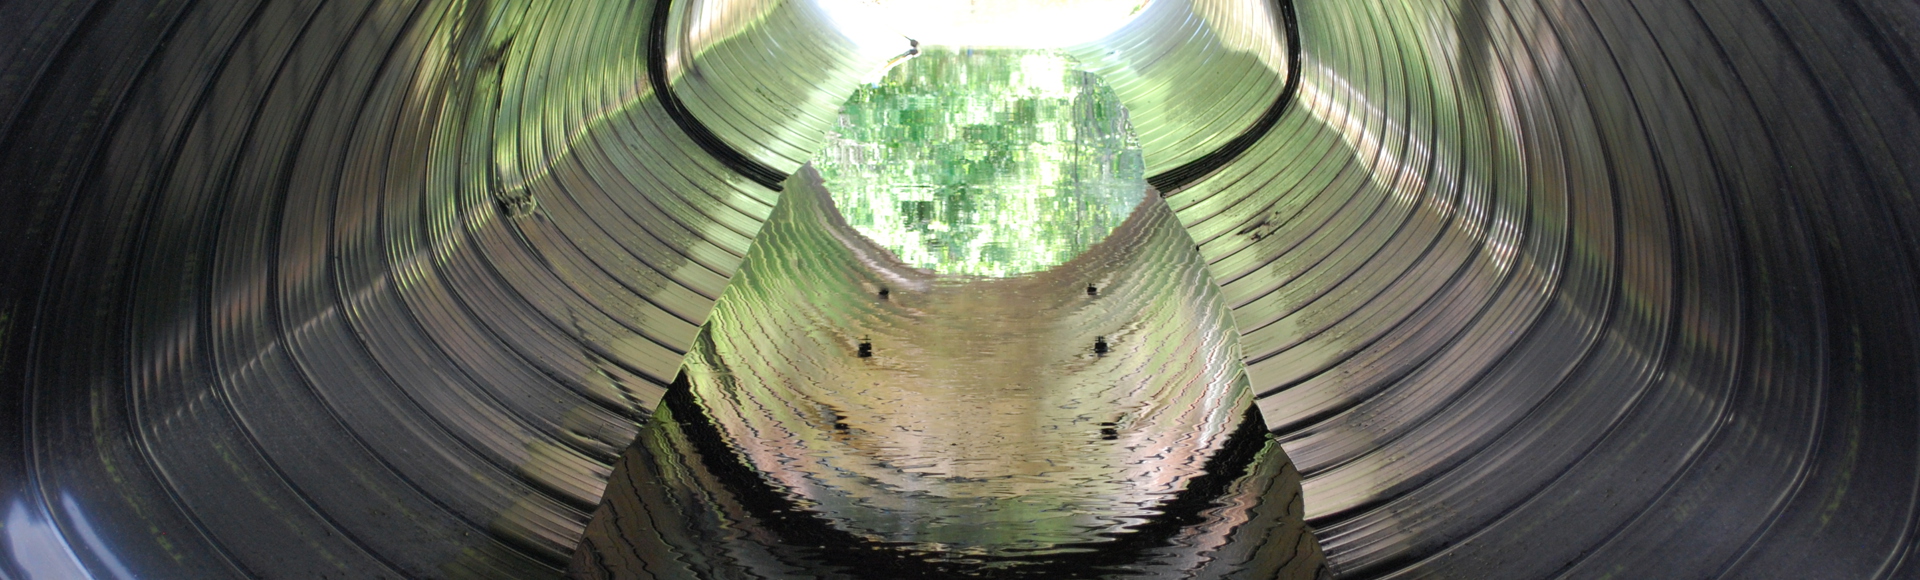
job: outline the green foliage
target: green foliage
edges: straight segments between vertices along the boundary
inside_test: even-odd
[[[1069,260],[1108,235],[1140,201],[1145,191],[1144,162],[1123,108],[1109,87],[1058,51],[933,49],[905,62],[876,83],[862,88],[843,107],[838,129],[813,163],[821,172],[837,206],[851,225],[913,266],[951,274],[1009,276],[1046,269]]]

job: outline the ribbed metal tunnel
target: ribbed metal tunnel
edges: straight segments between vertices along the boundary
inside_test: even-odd
[[[0,0],[0,332],[0,577],[547,577],[561,575],[623,451],[652,411],[781,194],[775,188],[820,146],[840,104],[870,72],[907,48],[850,41],[808,1],[385,0]],[[1305,512],[1335,573],[1348,578],[1916,578],[1920,503],[1920,64],[1920,8],[1903,0],[1293,0],[1158,0],[1128,29],[1071,52],[1110,83],[1132,115],[1153,181],[1199,248],[1237,327],[1257,405],[1303,476]]]

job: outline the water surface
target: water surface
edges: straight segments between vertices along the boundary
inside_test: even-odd
[[[1311,578],[1322,572],[1320,551],[1301,518],[1300,479],[1253,406],[1233,321],[1192,239],[1147,184],[1125,113],[1108,89],[1057,52],[928,50],[849,100],[831,145],[794,177],[695,342],[679,380],[639,440],[623,457],[574,564],[577,576],[637,578]]]
[[[574,567],[582,577],[739,578],[1312,578],[1320,564],[1319,548],[1301,520],[1299,478],[1252,407],[1230,318],[1188,236],[1155,196],[1109,237],[1067,264],[1033,275],[997,279],[945,276],[906,265],[844,224],[811,170],[797,175],[703,332],[681,380],[638,442],[623,458]]]

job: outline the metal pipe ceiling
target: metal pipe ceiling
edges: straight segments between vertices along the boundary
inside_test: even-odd
[[[860,78],[902,50],[850,42],[808,1],[678,1],[659,13],[652,2],[428,0],[0,0],[0,283],[0,461],[0,577],[541,577],[561,574],[620,454],[658,401],[780,194],[772,187],[809,157]],[[1071,51],[1111,83],[1135,121],[1153,180],[1200,250],[1238,329],[1257,405],[1303,476],[1305,512],[1334,571],[1348,578],[1915,578],[1920,489],[1920,259],[1920,8],[1901,0],[1296,0],[1289,6],[1220,0],[1162,0],[1115,36]]]

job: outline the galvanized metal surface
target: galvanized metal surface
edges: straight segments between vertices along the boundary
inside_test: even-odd
[[[11,0],[0,4],[0,266],[0,522],[0,573],[12,577],[535,577],[561,574],[611,474],[779,197],[695,144],[652,95],[646,53],[652,4],[571,0],[520,3],[442,0],[169,1]],[[1913,578],[1920,497],[1920,142],[1920,9],[1899,0],[1461,0],[1445,2],[1297,0],[1299,84],[1278,124],[1229,164],[1167,196],[1232,310],[1259,407],[1303,475],[1306,514],[1336,572],[1350,578]],[[687,2],[671,84],[696,119],[742,156],[786,172],[799,165],[860,75],[898,53],[842,47],[810,4]],[[1255,4],[1165,1],[1106,43],[1074,49],[1105,74],[1134,114],[1151,172],[1180,164],[1232,138],[1281,95],[1284,76]]]

